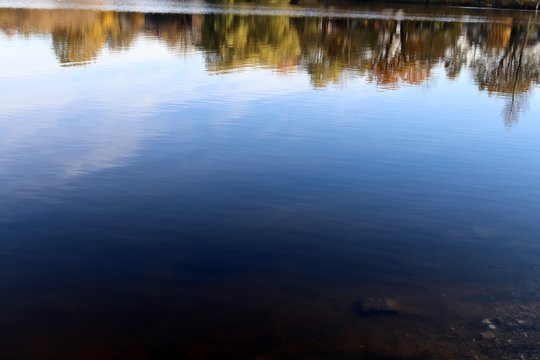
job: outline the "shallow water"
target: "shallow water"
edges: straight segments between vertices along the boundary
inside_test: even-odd
[[[452,359],[540,359],[540,237],[540,97],[540,21],[531,13],[472,9],[386,6],[355,6],[348,3],[289,3],[146,1],[43,1],[11,0],[0,3],[0,343],[5,358],[104,359],[188,358],[283,359]]]

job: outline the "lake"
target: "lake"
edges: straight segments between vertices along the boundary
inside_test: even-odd
[[[540,359],[540,18],[532,12],[321,1],[260,1],[79,0],[75,1],[9,0],[0,2],[0,347],[6,359]]]

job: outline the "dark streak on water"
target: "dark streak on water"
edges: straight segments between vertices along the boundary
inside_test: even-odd
[[[237,3],[225,5],[188,2],[62,3],[10,1],[0,12],[0,349],[5,359],[288,358],[325,359],[450,359],[539,358],[540,276],[540,171],[538,85],[540,78],[540,31],[534,14],[421,7],[391,8],[312,3],[307,5]],[[494,331],[495,339],[481,338],[485,331]],[[488,330],[486,319],[497,326]]]

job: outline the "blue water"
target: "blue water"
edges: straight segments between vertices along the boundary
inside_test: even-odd
[[[0,330],[6,358],[121,358],[400,359],[511,358],[536,359],[539,338],[540,260],[540,174],[539,27],[536,19],[527,13],[470,11],[472,21],[455,22],[469,10],[452,8],[442,20],[439,8],[369,9],[335,8],[349,18],[324,18],[325,7],[300,7],[289,5],[224,5],[195,3],[156,5],[156,13],[164,7],[178,14],[151,14],[151,5],[70,3],[57,5],[38,2],[8,3],[0,11]],[[480,337],[484,318],[497,319],[496,340]],[[511,52],[512,60],[496,72],[498,61],[508,61]],[[454,62],[462,64],[456,75],[451,72]]]

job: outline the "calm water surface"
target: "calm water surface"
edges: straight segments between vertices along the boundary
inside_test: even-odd
[[[540,359],[540,19],[532,13],[441,8],[385,6],[358,7],[345,3],[126,1],[46,1],[10,0],[0,2],[0,345],[6,359]]]

